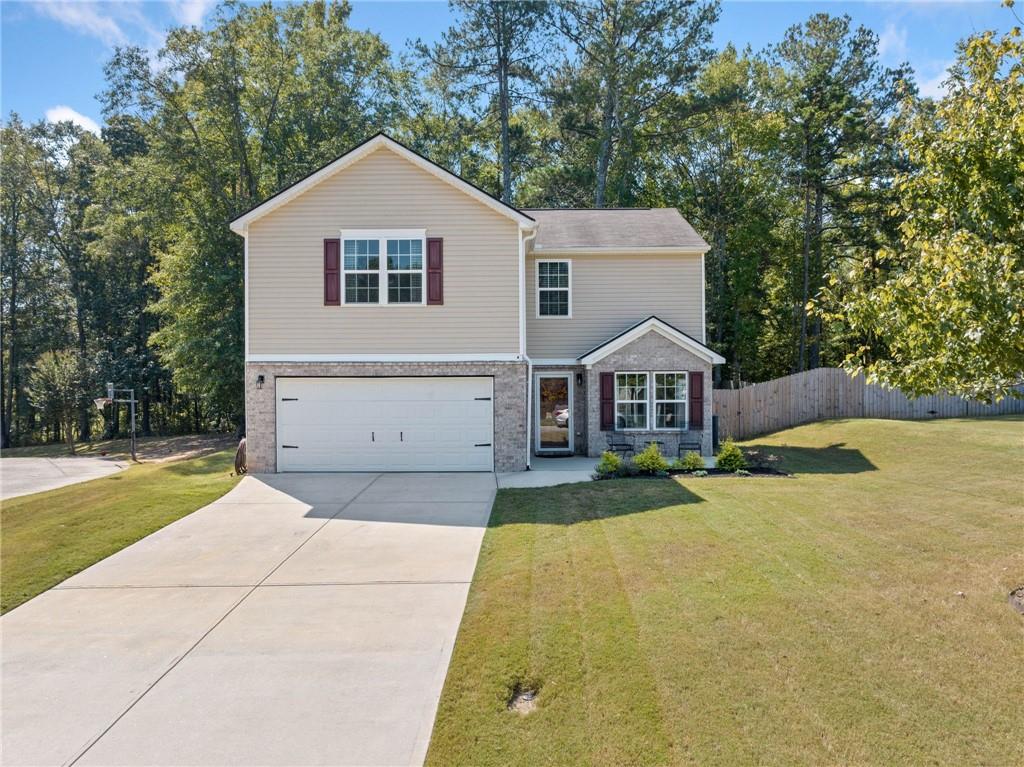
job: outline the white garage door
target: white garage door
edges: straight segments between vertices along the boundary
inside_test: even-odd
[[[493,471],[493,379],[486,377],[420,377],[416,378],[278,378],[276,382],[277,406],[277,470],[281,471]]]

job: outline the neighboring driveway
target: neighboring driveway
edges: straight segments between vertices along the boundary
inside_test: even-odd
[[[64,458],[0,458],[0,499],[6,499],[53,489],[106,476],[117,472],[127,467],[129,463],[106,458],[90,457],[68,457]]]
[[[2,617],[3,764],[107,765],[403,765],[423,762],[437,705],[495,491],[492,474],[295,474],[247,477],[224,498],[134,544]]]

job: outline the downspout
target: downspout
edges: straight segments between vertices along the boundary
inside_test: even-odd
[[[528,236],[521,236],[524,230],[520,229],[519,256],[519,266],[520,288],[519,300],[520,338],[520,355],[527,364],[527,371],[526,456],[526,466],[529,471],[531,467],[532,447],[532,421],[533,411],[532,396],[533,390],[532,361],[526,351],[526,243],[533,240],[537,234],[536,226],[533,230],[530,230]]]

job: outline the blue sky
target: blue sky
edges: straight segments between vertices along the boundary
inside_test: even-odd
[[[97,96],[103,88],[103,67],[115,45],[134,44],[158,50],[168,27],[179,24],[202,24],[215,4],[210,0],[184,0],[132,2],[94,2],[87,0],[54,0],[47,2],[0,0],[0,109],[5,116],[14,110],[29,122],[41,119],[72,119],[95,131],[103,120]],[[825,2],[725,1],[714,33],[717,46],[728,43],[760,49],[779,40],[786,29],[817,11],[850,15],[856,23],[872,28],[880,37],[883,64],[894,65],[907,60],[913,65],[923,94],[938,95],[946,66],[952,61],[957,39],[984,29],[1008,30],[1016,19],[995,0],[968,2]],[[401,51],[410,38],[436,39],[451,21],[446,3],[433,1],[359,0],[353,3],[352,26],[377,31],[395,51]]]

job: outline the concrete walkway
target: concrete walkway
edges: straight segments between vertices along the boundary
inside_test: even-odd
[[[226,497],[132,545],[2,617],[3,765],[421,765],[427,748],[438,701],[495,491],[494,474],[292,474],[247,477]]]
[[[569,483],[586,482],[591,480],[598,459],[581,456],[551,457],[535,457],[531,458],[531,470],[524,472],[497,474],[498,487],[505,488],[545,487]]]
[[[113,474],[127,467],[128,462],[96,457],[68,457],[60,458],[0,458],[0,500],[40,492]]]

